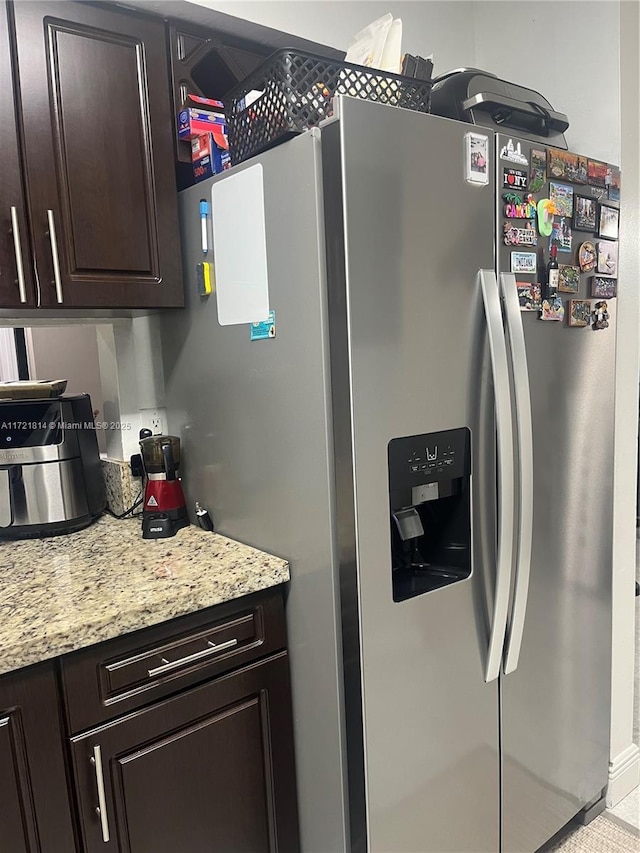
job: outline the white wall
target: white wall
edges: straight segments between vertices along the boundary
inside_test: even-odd
[[[104,420],[103,401],[98,356],[96,327],[92,325],[58,325],[50,327],[36,327],[26,330],[27,346],[30,374],[32,379],[68,379],[66,394],[90,394],[93,411],[99,411],[96,420]],[[103,431],[97,430],[98,441],[101,452],[105,450],[105,440]]]
[[[427,56],[433,52],[437,73],[470,64],[473,53],[473,3],[465,0],[431,0],[427,2],[380,2],[376,0],[340,0],[336,2],[324,2],[320,0],[263,0],[198,0],[198,4],[260,24],[340,49],[346,50],[350,38],[364,26],[389,11],[403,20],[403,45],[406,52]]]

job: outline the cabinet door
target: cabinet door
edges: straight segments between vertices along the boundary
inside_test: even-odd
[[[217,851],[295,853],[298,849],[296,797],[287,654],[283,652],[71,740],[81,823],[86,853],[116,851],[120,853],[207,853]]]
[[[72,825],[63,752],[64,743],[57,698],[57,687],[52,667],[47,664],[30,668],[0,678],[0,853],[70,853],[76,849]]]
[[[15,3],[15,25],[27,182],[33,242],[43,305],[71,307],[161,307],[183,305],[179,243],[170,88],[163,21],[97,5],[56,1]]]
[[[12,64],[10,56],[8,6],[0,0],[0,117],[0,151],[2,155],[2,165],[0,169],[0,308],[34,304],[32,267],[30,262],[29,241],[22,183],[15,107],[13,93]]]

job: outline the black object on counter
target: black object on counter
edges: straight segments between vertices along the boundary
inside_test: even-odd
[[[214,532],[214,525],[209,512],[200,505],[197,501],[195,507],[195,512],[198,525],[203,529],[210,532]]]

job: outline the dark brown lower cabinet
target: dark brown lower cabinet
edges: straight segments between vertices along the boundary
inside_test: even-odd
[[[297,813],[287,652],[283,651],[71,739],[72,758],[85,853],[268,853],[294,853],[298,850]]]
[[[58,700],[58,690],[53,665],[47,662],[0,678],[0,853],[72,853],[76,851],[63,753],[64,739]]]

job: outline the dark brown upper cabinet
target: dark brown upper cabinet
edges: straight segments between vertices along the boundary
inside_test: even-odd
[[[13,7],[23,157],[39,305],[51,308],[119,308],[180,307],[183,303],[173,138],[175,120],[172,111],[164,23],[160,20],[101,5],[55,2],[17,2]]]
[[[29,238],[21,173],[18,134],[13,93],[13,79],[9,40],[8,7],[0,1],[0,117],[0,151],[2,155],[2,165],[0,169],[0,305],[7,307],[34,306],[33,275],[29,247]]]

